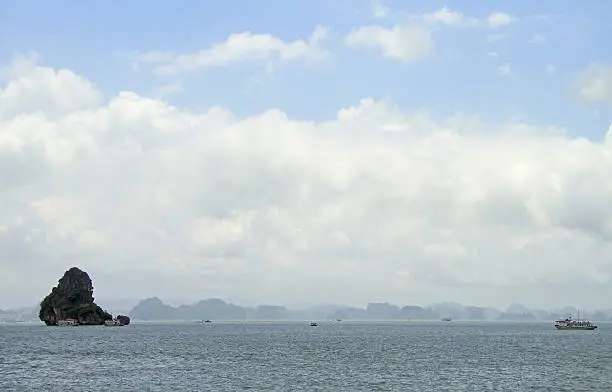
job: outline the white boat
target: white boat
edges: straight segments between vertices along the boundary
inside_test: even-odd
[[[61,320],[58,320],[57,323],[58,326],[78,326],[79,324],[77,320],[75,319],[65,319]]]
[[[578,310],[578,319],[574,320],[571,316],[564,319],[556,320],[554,323],[554,327],[559,330],[594,330],[598,328],[598,326],[590,321],[586,320],[580,320],[580,314]]]
[[[105,320],[104,323],[105,326],[122,326],[129,325],[130,321],[129,317],[120,315],[115,318],[109,320]]]
[[[575,320],[570,317],[560,320],[556,320],[554,323],[554,327],[559,330],[594,330],[598,328],[597,325],[587,320]]]

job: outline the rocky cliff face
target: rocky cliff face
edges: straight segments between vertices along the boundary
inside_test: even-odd
[[[103,310],[94,303],[92,282],[87,273],[75,267],[74,267],[65,272],[64,276],[60,279],[57,286],[52,289],[51,293],[44,298],[40,306],[39,318],[47,325],[57,325],[59,320],[73,319],[77,320],[80,325],[102,325],[104,321],[112,319],[111,315]]]
[[[130,321],[130,317],[123,315],[118,315],[116,318],[117,321],[122,325],[129,325],[131,320]]]

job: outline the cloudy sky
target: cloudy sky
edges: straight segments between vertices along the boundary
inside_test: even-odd
[[[155,295],[173,301],[220,297],[245,305],[267,302],[280,304],[331,303],[363,305],[372,300],[425,305],[446,300],[504,307],[515,301],[534,306],[612,307],[612,128],[607,135],[612,113],[612,51],[609,47],[611,3],[603,1],[371,1],[361,0],[170,2],[47,1],[7,0],[0,3],[0,308],[36,304],[68,267],[76,265],[91,273],[99,300],[137,299]]]

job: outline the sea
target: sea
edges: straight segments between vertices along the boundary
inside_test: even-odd
[[[48,327],[41,325],[0,325],[0,391],[96,391],[434,391],[556,391],[612,391],[612,324],[602,323],[597,331],[556,331],[551,323],[463,322],[378,322],[328,321],[313,327],[307,322],[216,322],[207,323],[136,323],[123,327]]]

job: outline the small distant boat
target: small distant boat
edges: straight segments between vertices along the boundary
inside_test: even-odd
[[[118,317],[109,320],[105,320],[104,322],[104,326],[114,327],[125,326],[130,324],[130,320],[129,317],[125,316],[116,316]]]
[[[567,319],[559,320],[554,321],[554,327],[559,330],[594,330],[598,328],[597,325],[587,320],[575,320],[570,317],[565,318]]]
[[[201,322],[203,323],[211,323],[212,321],[208,319],[203,321]]]
[[[315,322],[311,322],[310,325],[312,327],[317,327],[319,324]]]
[[[75,319],[65,319],[61,320],[58,320],[57,323],[58,326],[78,326],[79,324],[77,320]]]
[[[449,322],[453,320],[449,317],[444,317],[440,320],[442,321],[447,322]]]

